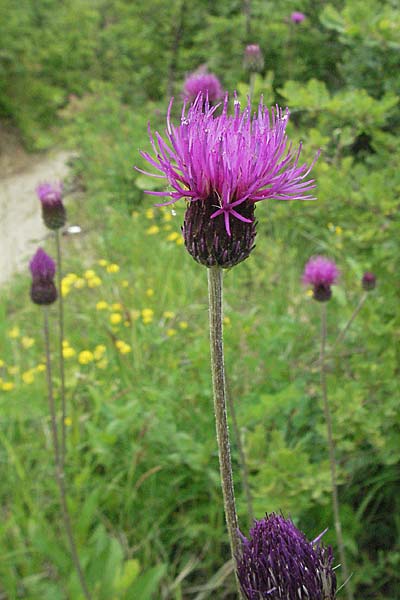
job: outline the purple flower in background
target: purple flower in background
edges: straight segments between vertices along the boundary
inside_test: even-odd
[[[201,92],[205,100],[208,94],[208,99],[211,104],[217,102],[222,98],[224,93],[220,82],[216,75],[208,72],[207,71],[206,67],[202,66],[196,71],[188,75],[184,83],[183,92],[184,99],[188,100],[189,102],[193,102]]]
[[[259,72],[263,70],[264,64],[264,59],[260,48],[258,44],[251,44],[246,47],[244,57],[244,67],[248,70],[252,72]]]
[[[55,230],[64,226],[66,221],[66,213],[62,198],[63,188],[61,183],[58,182],[53,184],[47,183],[40,184],[36,189],[37,194],[41,202],[42,208],[42,215],[44,223],[50,229]]]
[[[34,303],[41,305],[47,305],[53,303],[57,297],[57,293],[54,281],[56,267],[55,263],[51,257],[47,255],[45,251],[39,248],[30,262],[29,266],[32,275],[31,298]]]
[[[365,291],[370,291],[376,288],[376,277],[373,273],[369,272],[365,272],[362,278],[362,286]]]
[[[322,546],[320,542],[321,535],[312,542],[308,541],[302,532],[295,527],[291,521],[273,513],[260,520],[256,520],[248,539],[241,535],[243,544],[242,549],[242,554],[237,563],[237,574],[246,600],[259,600],[263,598],[270,600],[333,600],[336,592],[336,578],[332,567],[333,557],[331,548]]]
[[[292,11],[290,18],[293,23],[298,24],[299,24],[305,20],[306,16],[302,12],[294,11],[293,13]]]
[[[172,124],[170,116],[172,101],[169,106],[165,139],[157,132],[150,136],[154,157],[145,151],[140,154],[161,174],[143,173],[167,180],[173,191],[146,192],[153,195],[169,197],[165,204],[171,204],[182,198],[188,200],[184,221],[183,232],[186,248],[196,261],[207,266],[231,267],[248,257],[254,246],[256,227],[254,215],[255,203],[266,199],[286,200],[307,200],[315,198],[307,193],[315,187],[314,179],[308,179],[313,164],[300,163],[301,143],[297,150],[292,150],[285,133],[290,113],[277,107],[269,110],[260,102],[257,113],[252,116],[250,103],[243,110],[235,97],[233,115],[228,114],[228,98],[226,94],[221,115],[215,116],[217,107],[213,107],[199,95],[189,109],[183,107],[180,124],[176,126]]]
[[[333,261],[321,256],[317,256],[312,258],[306,263],[302,279],[304,284],[313,286],[313,298],[319,301],[326,301],[330,299],[332,294],[331,286],[337,282],[339,275],[339,271],[334,261]]]

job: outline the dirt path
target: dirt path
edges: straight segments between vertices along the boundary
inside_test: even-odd
[[[0,286],[7,281],[14,272],[27,269],[29,259],[48,232],[42,224],[40,206],[35,190],[37,185],[42,182],[53,181],[64,178],[68,171],[67,162],[72,154],[64,151],[48,154],[28,155],[19,148],[16,152],[5,151],[3,135],[0,158]]]

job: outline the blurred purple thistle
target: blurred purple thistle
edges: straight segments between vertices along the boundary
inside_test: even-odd
[[[334,261],[333,261],[321,256],[313,257],[306,263],[302,279],[304,284],[313,286],[313,298],[321,302],[328,301],[332,296],[331,286],[338,282],[339,271]]]
[[[295,11],[291,13],[290,18],[293,23],[298,24],[302,23],[305,19],[306,17],[304,13],[297,11]]]
[[[260,520],[256,520],[251,530],[249,540],[241,534],[242,544],[242,554],[238,561],[237,571],[242,590],[247,600],[258,600],[262,599],[275,600],[334,600],[336,589],[336,578],[332,567],[333,557],[331,548],[322,546],[320,542],[321,535],[312,542],[308,541],[302,532],[295,527],[291,521],[273,513]]]
[[[376,288],[376,275],[370,272],[365,272],[362,278],[362,288],[366,291],[370,291]]]
[[[220,101],[224,94],[221,84],[217,76],[208,72],[206,67],[202,66],[196,71],[188,75],[184,83],[183,90],[183,95],[184,99],[190,102],[194,102],[194,101],[200,93],[202,94],[204,99],[208,96],[208,99],[211,104]]]
[[[183,107],[180,125],[173,125],[170,118],[172,99],[167,114],[167,128],[164,139],[157,131],[154,136],[149,131],[154,157],[145,151],[140,153],[160,174],[149,173],[138,168],[141,173],[167,180],[173,191],[145,192],[158,196],[169,197],[168,201],[158,206],[171,204],[182,198],[188,200],[183,229],[186,248],[196,261],[207,266],[231,267],[247,258],[254,247],[256,224],[254,215],[255,203],[266,199],[287,200],[310,200],[315,198],[307,193],[315,187],[314,179],[309,179],[309,174],[314,164],[299,163],[302,145],[293,151],[285,133],[290,113],[277,107],[268,110],[261,101],[257,112],[252,116],[250,103],[242,110],[235,96],[233,116],[228,114],[228,94],[223,103],[222,114],[215,116],[216,109],[200,94],[189,108]]]
[[[53,184],[49,183],[40,184],[36,189],[37,194],[42,206],[42,217],[46,227],[52,230],[56,230],[64,226],[66,221],[66,211],[62,200],[63,194],[63,187],[61,181]]]
[[[45,251],[39,248],[30,262],[29,267],[32,275],[31,298],[35,304],[44,305],[52,304],[57,298],[57,291],[54,282],[56,267],[55,263],[51,257],[47,255]]]
[[[246,47],[244,55],[244,66],[248,71],[253,72],[259,72],[263,70],[264,64],[264,59],[260,48],[258,44],[251,44]]]

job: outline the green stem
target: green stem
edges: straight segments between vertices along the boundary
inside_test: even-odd
[[[360,311],[368,296],[368,292],[364,292],[360,299],[358,304],[345,326],[336,339],[332,348],[331,352],[342,342],[347,332],[351,326],[356,317]]]
[[[256,77],[257,74],[255,72],[251,72],[250,77],[249,89],[249,93],[250,103],[252,102],[254,94],[254,92]]]
[[[65,382],[65,375],[63,351],[64,331],[64,309],[62,291],[62,259],[60,237],[60,231],[58,228],[55,232],[56,247],[57,255],[57,274],[58,296],[58,304],[59,310],[58,314],[59,326],[59,366],[61,385],[61,445],[60,458],[62,467],[64,468],[66,451],[66,405]]]
[[[87,587],[81,566],[72,530],[72,526],[67,504],[67,495],[65,481],[65,475],[60,450],[56,413],[53,389],[50,352],[49,330],[48,317],[48,308],[44,305],[44,332],[46,355],[46,366],[48,393],[48,399],[51,422],[51,426],[53,446],[55,462],[55,469],[56,481],[59,491],[63,521],[72,557],[79,579],[82,590],[86,599],[91,600],[91,596]]]
[[[209,316],[211,364],[216,431],[218,448],[221,482],[224,503],[225,515],[234,566],[241,553],[241,545],[238,530],[238,522],[235,503],[229,435],[226,406],[226,395],[222,322],[222,269],[218,267],[210,267],[208,271]],[[240,599],[242,596],[238,580],[236,579]]]
[[[340,516],[337,480],[337,467],[335,455],[335,445],[333,435],[332,419],[328,401],[325,362],[325,356],[327,333],[326,302],[321,303],[321,335],[320,358],[320,376],[323,404],[324,413],[327,430],[327,435],[330,467],[332,491],[332,503],[334,516],[334,520],[340,560],[344,581],[348,583],[345,587],[348,600],[353,600],[353,595],[349,578],[349,574],[347,566]]]

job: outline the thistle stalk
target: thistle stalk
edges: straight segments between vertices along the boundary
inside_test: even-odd
[[[354,598],[349,580],[350,578],[346,560],[340,515],[337,480],[337,465],[335,455],[335,446],[333,434],[332,418],[328,401],[326,375],[325,355],[326,349],[327,331],[326,302],[321,302],[321,340],[319,364],[320,364],[320,378],[324,413],[327,430],[327,436],[329,455],[330,468],[332,492],[332,503],[336,535],[342,571],[344,580],[347,584],[345,587],[348,600],[353,600]]]
[[[232,558],[235,565],[240,555],[241,549],[241,544],[238,531],[238,522],[235,501],[232,470],[228,424],[226,406],[226,394],[224,360],[222,320],[222,300],[223,288],[222,269],[217,266],[208,269],[209,322],[210,328],[210,345],[214,408],[221,480],[226,521]],[[236,580],[240,599],[242,597],[239,584]]]
[[[61,456],[57,421],[52,380],[49,333],[48,314],[47,306],[43,306],[44,320],[44,333],[46,356],[46,367],[48,394],[48,401],[51,420],[51,427],[53,447],[55,463],[55,476],[56,482],[59,492],[63,521],[74,565],[76,569],[81,587],[86,600],[91,600],[91,595],[88,589],[80,562],[74,537],[67,502],[67,494],[65,482],[64,464]]]
[[[61,384],[60,396],[61,398],[61,442],[60,459],[62,468],[64,468],[66,451],[66,405],[65,382],[65,375],[63,351],[64,331],[64,309],[62,291],[62,258],[60,236],[60,230],[58,229],[54,231],[56,244],[57,260],[57,272],[58,301],[59,345],[59,368]]]

